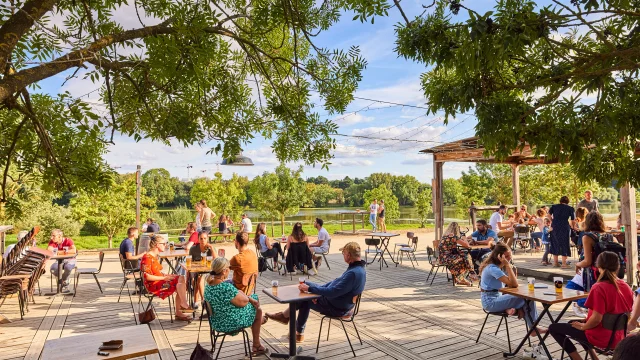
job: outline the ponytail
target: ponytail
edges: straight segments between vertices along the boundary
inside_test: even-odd
[[[617,255],[614,253],[609,251],[605,251],[600,254],[596,260],[596,267],[600,270],[600,274],[596,282],[607,281],[614,285],[619,294],[621,292],[617,283],[618,278],[617,276],[617,272],[620,266],[620,262]]]

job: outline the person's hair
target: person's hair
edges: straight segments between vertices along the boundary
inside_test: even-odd
[[[247,217],[249,216],[245,213],[243,213],[242,216]]]
[[[138,231],[138,228],[136,227],[129,227],[127,230],[127,236],[130,237],[132,236],[135,231]]]
[[[562,204],[569,204],[570,201],[568,196],[563,196],[561,197],[559,202]]]
[[[640,351],[640,336],[628,336],[626,337],[616,345],[615,350],[611,359],[612,360],[636,360]]]
[[[293,227],[291,235],[296,241],[300,242],[304,241],[304,240],[306,236],[305,231],[304,233],[302,225],[300,222],[296,222]]]
[[[519,221],[521,219],[521,215],[520,212],[517,211],[513,213],[514,219],[515,221]]]
[[[148,221],[153,222],[156,220],[154,219],[150,217],[149,217],[145,220]]]
[[[578,222],[580,222],[585,220],[585,218],[589,211],[587,208],[583,207],[578,207],[580,208],[576,209],[576,220],[582,220]]]
[[[208,239],[208,235],[210,234],[206,231],[202,231],[198,232],[198,240],[200,240],[200,237],[203,235],[201,234],[205,234],[207,237],[207,241]]]
[[[216,257],[212,262],[210,274],[213,275],[221,275],[224,270],[229,268],[230,264],[229,265],[229,260],[223,257]]]
[[[242,246],[244,246],[248,244],[248,233],[243,232],[239,232],[237,233],[236,234],[235,241],[236,241]]]
[[[317,223],[322,227],[324,222],[323,221],[321,218],[316,218],[315,221]]]
[[[200,204],[206,208],[207,206],[208,208],[206,200],[202,199],[199,201],[199,205]]]
[[[63,235],[63,231],[60,229],[54,229],[51,231],[51,235],[57,236],[58,234],[61,237],[65,236]]]
[[[604,220],[601,214],[595,210],[591,210],[586,216],[584,220],[584,230],[586,231],[603,233],[606,231],[605,226]]]
[[[223,214],[221,214],[219,218],[219,223],[222,222],[226,221],[225,220],[225,215]]]
[[[266,237],[266,224],[263,222],[262,222],[258,224],[258,225],[255,232],[254,241],[255,245],[259,247],[260,245],[260,235],[265,235]]]
[[[149,245],[149,249],[151,249],[156,248],[158,243],[161,238],[161,237],[154,234],[155,235],[150,235]]]
[[[487,221],[483,219],[479,219],[475,222],[478,224],[480,224],[486,227],[487,225]]]
[[[527,205],[523,204],[519,207],[522,209],[523,207],[526,211],[527,208]]]
[[[188,222],[187,227],[187,229],[195,231],[196,229],[197,231],[197,228],[195,222]]]
[[[504,205],[500,205],[499,208],[499,210],[504,210],[502,209],[506,210],[508,208]]]
[[[547,223],[551,224],[551,219],[547,217],[546,216],[543,220],[543,223]]]
[[[586,190],[585,193],[589,193],[593,195],[593,192],[590,190]]]
[[[446,235],[450,234],[457,238],[459,238],[461,235],[460,231],[460,227],[458,223],[457,222],[454,222],[450,223],[446,230],[445,230],[443,234]]]
[[[603,281],[607,281],[614,285],[618,291],[620,291],[617,282],[617,271],[619,270],[620,262],[618,257],[615,253],[608,251],[604,251],[597,257],[596,262],[596,267],[601,270],[600,274],[597,280],[598,282]]]
[[[493,248],[489,256],[483,262],[480,266],[479,270],[479,274],[481,274],[486,266],[493,264],[499,266],[501,265],[501,260],[500,262],[499,256],[505,254],[510,250],[508,246],[504,243],[498,241]]]
[[[384,200],[380,200],[381,203],[384,203]]]
[[[543,217],[547,214],[546,213],[543,208],[541,208],[536,211],[536,215],[539,217]]]

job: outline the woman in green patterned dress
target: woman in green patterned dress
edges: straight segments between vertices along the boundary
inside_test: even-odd
[[[229,261],[222,257],[217,257],[212,264],[211,273],[207,280],[207,285],[205,289],[204,298],[210,305],[213,312],[209,319],[212,329],[223,332],[233,332],[247,327],[251,327],[253,340],[252,355],[255,356],[265,353],[266,349],[260,344],[260,328],[267,320],[262,311],[256,294],[248,296],[241,291],[235,288],[233,284],[225,281],[228,277],[229,273]]]

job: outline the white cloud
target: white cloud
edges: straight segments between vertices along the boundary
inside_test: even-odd
[[[349,167],[366,166],[370,166],[374,164],[373,161],[369,160],[362,159],[360,160],[342,160],[334,161],[331,166],[334,167]]]
[[[348,126],[356,124],[370,122],[374,120],[375,119],[374,117],[370,117],[364,116],[358,113],[350,113],[352,114],[345,115],[341,117],[339,117],[334,121],[340,126]]]
[[[401,161],[402,166],[403,165],[425,165],[430,164],[433,162],[431,157],[426,154],[422,153],[417,153],[419,154],[409,154],[405,156],[403,161]]]
[[[378,154],[378,152],[364,149],[353,145],[346,145],[338,143],[333,153],[336,159],[345,158],[354,158],[369,157]]]

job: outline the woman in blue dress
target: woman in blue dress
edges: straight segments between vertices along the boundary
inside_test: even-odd
[[[568,269],[569,265],[567,262],[567,258],[570,254],[570,243],[571,229],[575,220],[575,209],[569,205],[569,198],[563,195],[560,199],[560,203],[551,206],[549,213],[552,217],[551,233],[550,244],[550,252],[553,256],[554,261],[553,266]],[[561,267],[558,261],[558,256],[562,256],[562,265]]]

